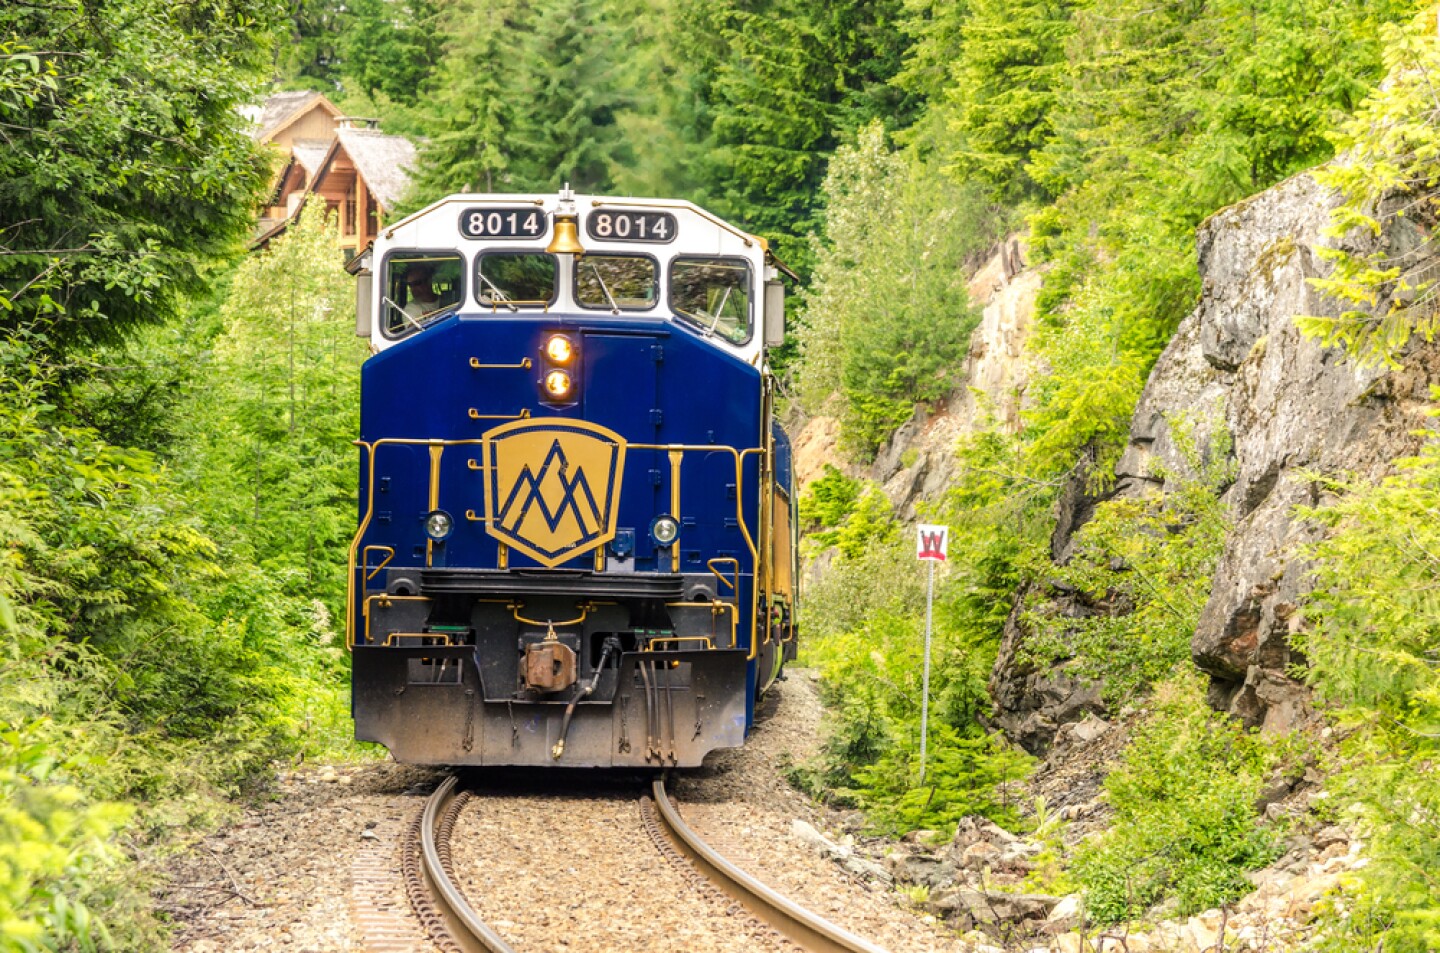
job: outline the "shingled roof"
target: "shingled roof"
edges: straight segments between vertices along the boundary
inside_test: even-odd
[[[300,139],[293,142],[291,148],[292,154],[297,162],[304,168],[308,179],[313,177],[320,167],[329,151],[331,146],[331,141],[316,139]]]
[[[409,185],[408,172],[416,157],[416,148],[408,139],[369,129],[340,128],[335,135],[370,189],[380,207],[387,212],[392,211]]]
[[[256,124],[252,134],[254,139],[261,142],[267,142],[292,121],[305,113],[317,103],[330,115],[338,117],[339,111],[322,93],[311,91],[286,91],[272,94],[257,106],[246,107],[241,111]]]

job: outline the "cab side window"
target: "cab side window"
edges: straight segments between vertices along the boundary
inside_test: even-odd
[[[385,293],[381,307],[381,324],[387,337],[400,337],[418,330],[454,310],[464,298],[464,262],[461,255],[451,252],[399,252],[387,257],[385,272]]]
[[[741,344],[749,340],[751,333],[750,289],[752,284],[750,264],[742,259],[704,258],[682,258],[672,261],[670,269],[670,300],[673,310],[682,318],[698,326],[707,333],[717,335],[732,343]]]
[[[655,306],[658,286],[658,270],[655,260],[647,256],[600,254],[587,254],[577,259],[575,267],[575,299],[580,308],[618,311],[625,310],[646,310]]]
[[[477,258],[476,269],[475,295],[480,304],[490,308],[547,307],[555,300],[558,271],[557,260],[554,255],[538,252],[502,252],[484,252]]]

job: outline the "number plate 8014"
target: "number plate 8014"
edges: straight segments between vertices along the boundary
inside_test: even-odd
[[[600,211],[596,210],[587,215],[585,226],[588,237],[594,240],[610,242],[630,242],[667,243],[674,240],[676,233],[676,219],[672,214],[665,212],[615,211]]]
[[[467,208],[459,216],[459,230],[464,237],[473,239],[516,238],[530,239],[543,237],[548,231],[548,218],[544,211],[532,206],[519,208],[505,207]]]

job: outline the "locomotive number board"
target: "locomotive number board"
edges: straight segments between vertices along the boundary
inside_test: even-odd
[[[616,211],[593,211],[586,217],[586,232],[590,238],[601,241],[616,242],[668,243],[674,240],[676,233],[676,217],[668,212]]]
[[[461,212],[459,220],[459,230],[464,237],[474,239],[509,238],[541,238],[548,232],[549,222],[545,212],[533,206],[525,207],[502,207],[468,208]]]

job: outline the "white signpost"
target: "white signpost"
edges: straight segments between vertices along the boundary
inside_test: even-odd
[[[920,524],[918,528],[917,547],[917,559],[929,562],[929,576],[927,592],[927,606],[925,624],[922,690],[922,717],[920,747],[920,768],[919,783],[924,784],[927,760],[928,720],[928,705],[931,662],[932,626],[934,571],[936,563],[945,561],[948,542],[948,526]]]

